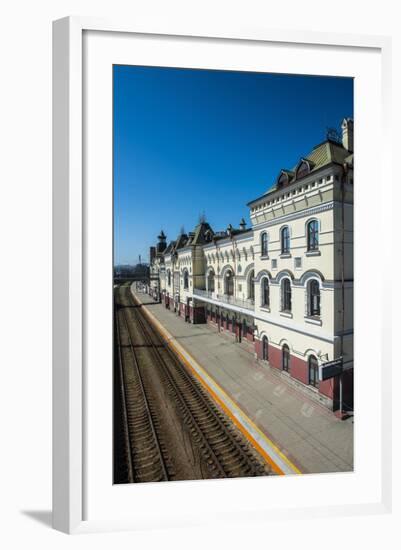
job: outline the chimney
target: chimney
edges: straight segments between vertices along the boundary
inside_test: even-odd
[[[342,130],[342,143],[345,149],[353,153],[354,145],[354,124],[353,119],[349,118],[344,118],[341,126]]]
[[[156,247],[152,246],[151,245],[149,252],[150,265],[154,261],[156,254]]]

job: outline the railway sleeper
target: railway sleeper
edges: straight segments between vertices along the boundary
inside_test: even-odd
[[[154,453],[158,453],[154,440],[150,441],[149,439],[145,441],[136,440],[134,439],[132,447],[133,447],[133,454],[135,454],[135,456],[139,456],[143,454],[148,454],[153,453],[149,456],[153,456]]]
[[[138,473],[138,474],[142,476],[146,476],[150,475],[155,476],[159,474],[162,470],[159,460],[158,462],[154,462],[150,463],[146,462],[135,464],[135,469]]]

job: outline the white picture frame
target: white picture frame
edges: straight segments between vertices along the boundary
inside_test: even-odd
[[[208,44],[210,49],[219,41],[235,44],[273,44],[312,49],[316,47],[338,48],[351,54],[359,49],[374,51],[380,57],[381,73],[381,86],[379,131],[380,150],[384,151],[389,145],[390,110],[389,112],[391,41],[386,37],[349,35],[261,29],[230,29],[228,24],[224,29],[186,27],[169,25],[150,28],[124,21],[109,21],[83,17],[69,17],[54,22],[53,45],[53,276],[54,284],[53,289],[53,527],[68,533],[121,529],[136,529],[151,525],[153,520],[146,511],[146,499],[154,500],[158,487],[141,488],[144,509],[142,518],[106,517],[101,514],[93,518],[87,516],[86,479],[88,475],[88,466],[84,459],[88,444],[87,402],[86,343],[87,335],[85,317],[88,313],[84,306],[88,289],[85,271],[88,264],[88,221],[85,208],[86,193],[84,184],[86,151],[83,136],[85,114],[83,61],[85,53],[84,33],[108,33],[109,41],[118,36],[145,36],[152,41],[164,37],[173,37]],[[377,463],[380,467],[375,493],[381,497],[369,499],[367,495],[359,502],[356,497],[342,503],[335,502],[332,507],[303,507],[295,502],[295,506],[288,507],[282,502],[276,510],[270,510],[271,517],[304,517],[305,513],[324,513],[334,515],[387,512],[391,509],[390,424],[385,425],[383,418],[391,418],[391,384],[389,351],[384,344],[384,334],[390,330],[388,317],[382,316],[379,321],[378,350],[381,358],[378,378],[381,397],[376,404],[381,422],[376,429],[381,438],[374,438],[378,450]],[[172,514],[159,523],[165,525],[189,525],[203,522],[194,509],[193,515]],[[391,181],[390,167],[382,160],[377,168],[380,181]],[[230,513],[230,521],[249,520],[250,514],[239,507],[237,516],[234,503]],[[255,502],[253,519],[263,522],[264,510]],[[225,486],[219,484],[218,490],[227,493],[228,498],[235,494],[231,481]],[[170,488],[188,499],[190,494],[184,484]],[[389,257],[389,250],[385,250],[381,269],[384,273]],[[380,224],[384,219],[384,208],[379,207],[376,214]],[[242,487],[249,482],[250,491],[256,491],[254,481],[241,481]],[[187,486],[201,495],[202,489],[199,484]],[[286,482],[281,488],[285,492],[291,490]],[[369,159],[357,159],[361,165]],[[268,480],[276,484],[285,480]],[[356,373],[356,385],[361,384]],[[307,480],[299,482],[305,487]],[[386,363],[386,377],[383,367]]]

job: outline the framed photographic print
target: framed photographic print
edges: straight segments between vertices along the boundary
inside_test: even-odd
[[[334,515],[386,510],[389,505],[388,433],[382,423],[389,381],[380,272],[384,273],[386,260],[375,262],[379,275],[367,277],[385,220],[380,183],[389,177],[383,157],[387,141],[390,42],[385,38],[251,30],[151,29],[85,18],[67,18],[54,22],[54,496],[54,527],[68,532],[178,525],[219,521],[260,521],[268,517],[294,517],[326,511]],[[373,217],[378,230],[369,232]]]

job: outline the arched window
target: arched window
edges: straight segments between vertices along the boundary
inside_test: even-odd
[[[282,254],[286,254],[290,252],[290,237],[289,230],[288,226],[286,226],[282,228],[281,233],[281,252]]]
[[[187,270],[184,270],[184,276],[183,274],[184,282],[184,289],[188,289],[189,285],[189,275]]]
[[[254,301],[255,294],[254,291],[254,277],[255,275],[254,270],[251,270],[251,271],[248,278],[248,299]]]
[[[169,269],[167,272],[168,285],[170,286],[171,284],[171,272]]]
[[[311,251],[318,250],[319,246],[319,230],[318,221],[316,220],[311,220],[307,225],[307,247],[308,251]]]
[[[261,236],[261,255],[263,256],[267,256],[268,254],[268,236],[266,232],[263,232]]]
[[[282,280],[281,285],[281,299],[282,311],[287,312],[291,312],[292,308],[292,297],[291,284],[290,279],[286,278]]]
[[[309,383],[309,385],[316,387],[317,387],[319,383],[318,374],[318,362],[316,357],[312,355],[310,355],[308,361]]]
[[[261,305],[265,307],[269,307],[270,305],[270,301],[269,282],[266,276],[262,279],[261,286]]]
[[[284,344],[282,348],[282,370],[288,372],[290,369],[290,353],[289,348],[287,344]]]
[[[234,287],[233,272],[230,270],[226,272],[224,283],[224,288],[225,294],[229,296],[233,295]]]
[[[263,360],[268,360],[269,351],[268,344],[268,338],[265,336],[263,336],[262,341],[262,356]]]
[[[207,288],[209,292],[214,292],[215,288],[215,276],[213,271],[211,269],[208,274],[207,281]]]
[[[308,316],[320,316],[321,312],[320,303],[320,291],[319,282],[313,278],[308,284]]]

